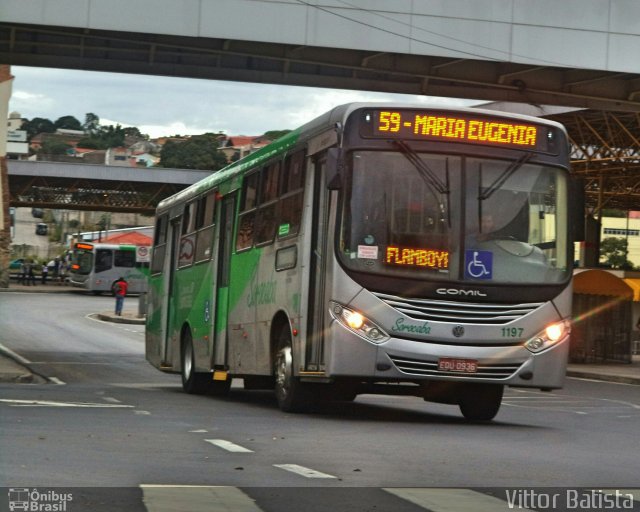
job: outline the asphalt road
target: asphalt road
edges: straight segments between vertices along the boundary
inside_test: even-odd
[[[354,403],[331,404],[309,414],[282,414],[271,392],[242,390],[238,381],[227,398],[183,394],[179,376],[161,374],[144,361],[144,326],[106,323],[91,318],[90,314],[113,307],[111,297],[11,293],[0,295],[1,343],[31,362],[31,366],[59,384],[0,384],[0,487],[69,487],[79,496],[90,491],[109,498],[99,501],[109,510],[136,510],[143,499],[148,510],[157,510],[160,502],[168,510],[426,510],[445,510],[432,495],[408,496],[407,488],[452,488],[458,495],[441,499],[461,506],[448,510],[476,510],[501,487],[589,487],[612,489],[638,488],[640,471],[640,394],[637,386],[568,379],[564,389],[550,393],[509,389],[496,420],[488,424],[465,423],[456,407],[427,403],[412,397],[359,396]],[[107,508],[117,496],[130,501],[126,507]],[[124,308],[136,309],[137,300],[128,298]],[[473,508],[461,507],[468,491]],[[229,508],[206,508],[228,500]],[[124,488],[110,493],[103,488]],[[96,501],[90,509],[101,510]]]

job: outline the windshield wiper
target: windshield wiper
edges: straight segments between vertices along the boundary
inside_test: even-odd
[[[499,176],[496,179],[493,183],[482,192],[482,177],[481,166],[480,169],[479,192],[478,200],[482,201],[487,199],[502,187],[502,186],[512,174],[532,158],[533,154],[531,153],[525,153],[517,160],[513,161],[507,169]]]
[[[451,225],[450,211],[449,204],[450,184],[449,175],[448,158],[446,161],[446,172],[445,174],[446,180],[444,184],[438,176],[420,157],[407,143],[401,140],[390,141],[397,146],[405,157],[413,165],[427,185],[431,190],[435,190],[440,194],[446,196],[446,201],[447,221],[449,228]],[[442,207],[441,202],[439,207]]]
[[[443,183],[440,179],[431,169],[406,142],[399,140],[393,140],[392,142],[399,147],[404,156],[410,161],[429,185],[437,190],[441,194],[449,194],[448,183],[448,172],[447,175],[447,183]]]

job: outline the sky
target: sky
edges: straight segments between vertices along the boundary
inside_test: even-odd
[[[481,102],[469,100],[342,90],[182,78],[12,66],[11,71],[14,76],[9,112],[19,112],[23,118],[41,117],[54,121],[63,116],[72,115],[82,123],[87,113],[97,114],[101,125],[119,124],[124,127],[134,126],[152,138],[174,135],[189,135],[224,132],[228,135],[260,135],[270,130],[293,129],[338,105],[354,101],[384,101],[415,102],[443,106],[468,106]]]

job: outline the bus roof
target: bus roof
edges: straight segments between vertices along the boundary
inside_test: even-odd
[[[179,192],[165,199],[158,204],[157,211],[164,211],[175,205],[197,196],[207,190],[240,177],[248,170],[255,168],[259,164],[264,163],[279,155],[285,156],[290,150],[300,149],[300,143],[304,143],[309,139],[330,130],[339,130],[337,123],[343,124],[351,113],[357,109],[368,108],[376,109],[385,108],[431,109],[443,112],[454,112],[516,119],[551,126],[557,127],[567,133],[562,125],[554,121],[521,114],[516,114],[491,110],[471,108],[453,108],[427,104],[405,103],[366,103],[360,102],[340,105],[283,136],[275,141],[238,161],[233,163]],[[240,179],[231,184],[231,190],[240,186]]]

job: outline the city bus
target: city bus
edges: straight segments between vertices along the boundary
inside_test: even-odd
[[[69,276],[69,281],[72,286],[83,288],[98,295],[104,292],[113,293],[112,287],[115,281],[123,276],[128,282],[128,293],[143,293],[147,291],[147,283],[149,268],[149,247],[130,244],[120,244],[77,242],[73,244]]]
[[[227,394],[232,378],[243,378],[245,389],[274,388],[280,409],[290,412],[305,410],[319,400],[352,400],[361,393],[406,395],[456,406],[469,421],[489,421],[498,413],[505,386],[547,389],[562,387],[569,348],[572,262],[571,219],[568,138],[562,125],[544,119],[472,109],[451,109],[358,103],[339,106],[267,146],[161,202],[157,207],[150,273],[146,336],[146,359],[160,371],[180,373],[186,393]]]

